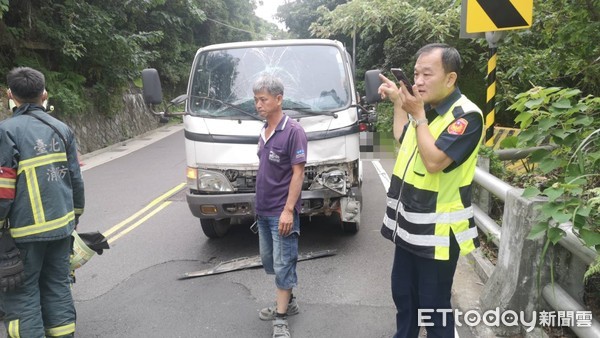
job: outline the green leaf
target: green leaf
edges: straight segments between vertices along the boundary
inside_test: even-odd
[[[571,134],[567,131],[563,129],[556,129],[552,131],[551,134],[552,135],[561,139],[563,139],[570,135]]]
[[[554,202],[547,202],[549,203],[545,203],[541,204],[541,208],[540,209],[543,215],[545,215],[549,218],[556,212],[554,211],[560,208],[560,207],[558,203]]]
[[[534,162],[540,162],[550,156],[551,151],[546,149],[540,149],[531,153],[530,158],[531,161]]]
[[[538,126],[541,131],[546,131],[557,124],[558,123],[557,120],[551,118],[549,119],[544,119],[539,122]]]
[[[586,217],[576,214],[573,219],[573,227],[578,228],[576,229],[581,229],[585,226],[586,222]]]
[[[522,197],[527,198],[531,198],[536,197],[541,194],[540,190],[535,187],[528,187],[523,191],[522,196]]]
[[[600,232],[597,231],[599,230],[593,231],[588,230],[586,229],[581,229],[579,233],[582,239],[588,247],[593,246],[600,245]]]
[[[546,232],[547,231],[549,226],[548,223],[543,222],[539,222],[533,226],[530,232],[527,237],[527,239],[534,240],[541,238]]]
[[[591,210],[591,208],[587,206],[584,206],[577,209],[576,215],[579,215],[583,217],[589,217]]]
[[[561,166],[561,161],[551,158],[545,158],[539,163],[539,167],[542,172],[546,174]]]
[[[531,109],[535,107],[537,108],[538,107],[544,102],[544,98],[539,98],[537,99],[531,100],[526,102],[525,105],[527,108]]]
[[[527,128],[531,123],[533,119],[532,115],[529,111],[526,111],[522,112],[513,120],[517,123],[519,123],[520,127],[523,128]]]
[[[553,227],[549,229],[548,230],[547,235],[549,240],[554,244],[556,244],[566,235],[565,231],[557,227]]]
[[[561,210],[555,210],[555,211],[552,215],[552,217],[556,222],[560,224],[563,223],[570,221],[571,217],[571,215],[570,214],[566,214]]]
[[[588,116],[578,116],[573,122],[574,125],[589,126],[594,120],[592,117]]]
[[[558,101],[557,101],[552,104],[552,108],[553,107],[561,109],[568,109],[572,107],[570,100],[566,99],[562,99]]]
[[[509,136],[500,142],[500,148],[504,149],[511,148],[516,148],[518,139],[516,136]]]
[[[562,93],[564,97],[568,98],[581,94],[581,90],[577,89],[568,89],[563,93]]]
[[[548,200],[549,202],[553,202],[564,194],[564,189],[562,188],[551,188],[553,187],[545,189],[543,193],[547,196],[548,196]]]

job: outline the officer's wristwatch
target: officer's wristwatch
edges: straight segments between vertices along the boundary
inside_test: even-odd
[[[428,120],[425,118],[421,118],[423,119],[412,120],[412,124],[414,128],[417,128],[419,125],[424,124],[428,124]]]

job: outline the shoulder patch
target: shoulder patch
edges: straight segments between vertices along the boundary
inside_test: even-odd
[[[454,135],[462,135],[465,131],[468,124],[467,120],[463,118],[456,119],[452,124],[451,123],[447,129],[447,133]]]

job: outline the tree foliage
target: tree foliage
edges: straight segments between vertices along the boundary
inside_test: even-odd
[[[485,49],[480,42],[466,39],[459,39],[460,25],[460,3],[453,0],[415,0],[411,1],[379,0],[353,0],[332,10],[322,7],[318,8],[319,19],[310,26],[310,32],[317,37],[329,37],[334,34],[351,36],[356,33],[359,48],[356,57],[358,74],[364,74],[365,70],[379,68],[389,75],[389,69],[393,67],[403,67],[408,73],[412,73],[415,61],[414,56],[418,49],[427,43],[438,42],[445,42],[456,47],[461,53],[463,60],[463,68],[458,82],[462,91],[480,106],[485,105],[485,62],[481,63],[485,55]],[[389,121],[392,111],[391,106],[383,105],[378,110],[381,121]],[[391,131],[391,124],[379,123],[378,128],[382,131]]]
[[[189,70],[194,54],[199,47],[212,43],[259,39],[274,30],[274,25],[268,23],[254,15],[255,1],[241,0],[68,0],[24,0],[16,1],[0,0],[0,71],[4,74],[14,66],[30,66],[41,70],[46,74],[51,101],[61,111],[74,113],[86,110],[92,106],[108,114],[118,108],[121,94],[140,73],[143,68],[150,66],[158,69],[163,78],[166,90],[183,91],[188,78]]]
[[[579,88],[582,92],[598,96],[600,85],[600,40],[600,0],[545,1],[535,0],[532,29],[508,31],[498,48],[496,107],[496,120],[504,125],[513,125],[514,114],[507,110],[518,93],[525,92],[534,86]],[[412,71],[413,54],[423,45],[430,42],[445,42],[457,47],[463,57],[463,68],[459,84],[462,90],[480,106],[484,108],[486,91],[487,43],[484,39],[459,39],[461,6],[458,0],[414,0],[408,1],[386,0],[354,0],[331,10],[323,6],[318,9],[318,19],[309,27],[314,37],[327,37],[336,34],[352,35],[355,31],[361,40],[369,44],[362,45],[361,52],[370,49],[370,57],[362,59],[357,52],[358,67],[363,69],[376,68],[388,69],[393,66],[399,66]]]

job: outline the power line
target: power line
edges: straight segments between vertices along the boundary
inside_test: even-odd
[[[244,32],[249,33],[253,35],[257,35],[257,33],[255,32],[250,31],[246,30],[236,27],[230,25],[213,19],[207,17],[207,20],[211,21],[215,23],[223,25],[232,29]]]

